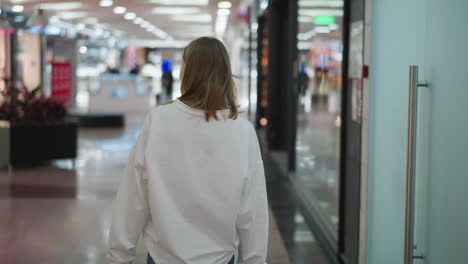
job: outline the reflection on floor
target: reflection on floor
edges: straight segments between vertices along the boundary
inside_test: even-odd
[[[291,177],[295,177],[305,189],[310,198],[318,203],[317,205],[323,212],[326,220],[334,231],[337,232],[338,225],[339,177],[339,160],[340,128],[341,122],[339,114],[339,95],[334,94],[315,101],[309,106],[303,104],[299,107],[297,135],[296,149],[297,153],[297,168],[295,174]],[[307,97],[303,100],[309,101],[312,99]]]
[[[11,176],[5,168],[0,169],[0,264],[23,264],[27,263],[44,264],[84,264],[105,263],[105,254],[108,232],[111,221],[111,207],[129,151],[136,138],[142,122],[142,115],[128,117],[125,129],[80,129],[79,134],[79,158],[74,162],[67,160],[54,162],[37,167],[14,169]],[[270,264],[290,264],[285,248],[275,222],[271,219],[269,259]],[[140,242],[137,252],[137,259],[135,263],[145,263],[146,253]]]

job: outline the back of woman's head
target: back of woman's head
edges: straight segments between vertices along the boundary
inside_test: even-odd
[[[200,109],[205,111],[205,117],[207,121],[212,118],[218,121],[217,110],[229,110],[228,118],[232,119],[236,119],[238,115],[238,108],[236,100],[235,86],[231,69],[229,56],[225,47],[222,42],[215,38],[207,37],[202,37],[191,42],[184,50],[183,58],[184,64],[181,75],[182,81],[181,89],[183,94],[179,99],[190,106],[190,107]]]

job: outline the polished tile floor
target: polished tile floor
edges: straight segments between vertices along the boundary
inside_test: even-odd
[[[279,161],[286,157],[274,157],[277,153],[268,152],[266,148],[265,137],[262,132],[260,132],[263,149],[264,161],[267,184],[269,203],[275,217],[278,227],[280,233],[284,242],[291,263],[296,264],[330,264],[332,263],[327,257],[324,250],[320,244],[316,239],[314,234],[305,220],[303,213],[305,209],[301,205],[299,198],[289,179],[287,179]]]
[[[111,207],[129,151],[136,138],[142,122],[141,114],[127,117],[127,126],[123,129],[79,129],[79,154],[76,161],[65,160],[55,161],[44,165],[27,168],[15,168],[11,173],[5,168],[0,169],[0,264],[84,264],[105,263],[106,242],[111,221]],[[270,264],[290,264],[286,249],[291,249],[291,238],[286,238],[286,245],[277,229],[287,231],[288,219],[279,214],[274,213],[280,220],[276,226],[275,219],[271,217],[269,259]],[[293,246],[292,263],[314,263],[318,264],[323,262],[296,261],[302,249]],[[135,263],[145,263],[146,252],[141,243],[137,250],[137,259]],[[294,241],[305,240],[310,241],[311,235],[298,230],[294,236]],[[275,197],[275,194],[270,192],[270,197]],[[279,208],[274,203],[274,209]]]
[[[108,231],[111,221],[111,207],[128,153],[141,125],[141,117],[132,117],[124,129],[83,129],[79,131],[79,158],[74,162],[68,160],[58,161],[35,167],[14,169],[11,175],[4,169],[0,173],[0,263],[16,264],[31,263],[57,264],[68,263],[105,263],[105,250]],[[138,256],[141,264],[144,257],[144,252]]]

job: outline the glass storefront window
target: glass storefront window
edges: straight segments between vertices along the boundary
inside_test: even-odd
[[[321,211],[321,215],[332,231],[337,232],[339,220],[339,181],[340,143],[342,76],[341,68],[342,60],[342,53],[343,1],[332,1],[334,6],[314,6],[312,1],[299,1],[299,12],[298,57],[300,62],[299,85],[298,120],[296,148],[297,154],[296,178],[300,181],[310,199]]]

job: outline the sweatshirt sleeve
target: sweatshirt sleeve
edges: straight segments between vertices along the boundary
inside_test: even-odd
[[[145,147],[150,126],[150,114],[148,114],[144,122],[142,130],[137,140],[130,153],[128,163],[121,182],[114,205],[113,217],[109,235],[107,258],[109,264],[126,263],[131,264],[135,258],[136,250],[136,246],[140,235],[146,224],[149,214],[149,210],[147,190],[147,182],[145,172]]]
[[[250,135],[249,167],[247,180],[245,181],[243,193],[241,201],[241,209],[236,222],[237,229],[240,237],[239,264],[262,264],[266,263],[267,250],[268,246],[268,207],[265,177],[263,163],[257,137],[254,129],[252,127]]]

